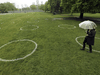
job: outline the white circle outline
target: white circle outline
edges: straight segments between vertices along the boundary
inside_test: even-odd
[[[33,51],[29,54],[28,54],[25,56],[21,58],[13,59],[9,60],[0,58],[0,61],[6,61],[4,62],[11,61],[15,61],[19,60],[24,59],[29,56],[31,55],[36,51],[37,47],[37,43],[32,40],[27,39],[23,39],[21,40],[17,40],[9,42],[8,43],[1,46],[0,49],[9,44],[14,42],[23,41],[29,41],[35,44],[35,47]]]
[[[69,24],[62,24],[57,26],[60,28],[65,28],[63,27],[59,27],[62,25],[67,25]],[[72,29],[76,28],[76,26],[72,25],[68,25],[70,26],[75,26],[73,28],[66,28],[68,29]]]
[[[48,20],[48,18],[44,19],[47,20]]]
[[[84,36],[78,36],[80,37],[76,37],[75,39],[77,43],[83,47],[83,45],[76,40],[81,37],[86,37]],[[100,51],[99,51],[92,49],[94,51],[100,53]],[[90,48],[86,47],[84,48],[88,49]],[[100,38],[95,37],[95,38],[100,39]]]
[[[29,21],[27,21],[27,23],[32,23]]]
[[[24,26],[19,29],[22,30],[27,30],[29,29],[22,29],[23,27],[32,26],[37,26],[35,25],[26,25],[28,26]],[[38,28],[30,29],[30,30],[34,30],[39,28],[39,26],[36,27]]]

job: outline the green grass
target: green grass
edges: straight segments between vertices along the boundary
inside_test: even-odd
[[[4,15],[0,15],[0,28],[1,26],[0,33],[0,46],[1,46],[9,42],[16,40],[25,39],[29,39],[35,41],[38,45],[36,51],[30,56],[22,60],[11,62],[6,62],[0,61],[0,75],[99,75],[100,73],[100,53],[95,52],[91,53],[92,54],[85,52],[89,50],[86,49],[85,51],[81,51],[80,48],[82,48],[75,40],[76,37],[80,36],[84,36],[86,35],[83,29],[79,28],[78,23],[79,25],[80,21],[70,20],[58,20],[52,21],[53,18],[62,17],[64,16],[60,15],[53,15],[49,13],[46,13],[39,12],[35,13],[25,13]],[[14,59],[23,57],[28,54],[32,52],[32,51],[35,47],[35,44],[31,42],[25,42],[27,41],[21,42],[22,41],[18,42],[15,42],[11,43],[0,49],[0,58],[5,59]],[[67,27],[66,25],[65,28],[60,28],[57,26],[61,24],[64,24],[73,25],[77,27],[74,29],[67,29]],[[95,44],[93,47],[93,49],[100,51],[99,44],[100,46],[100,39],[95,39]],[[97,24],[97,29],[96,37],[100,38],[100,24]],[[39,26],[39,28],[35,30],[29,30],[36,27],[33,26],[25,27],[23,26],[27,26],[28,25],[35,25]],[[78,40],[82,45],[84,38],[79,38]],[[20,30],[21,26],[24,29],[28,29],[26,30]],[[32,23],[27,23],[27,21],[31,22]],[[88,14],[88,16],[91,16],[91,14]],[[47,18],[48,18],[48,20],[44,20]],[[93,17],[95,15],[94,13]],[[68,27],[72,27],[70,26],[68,26]]]

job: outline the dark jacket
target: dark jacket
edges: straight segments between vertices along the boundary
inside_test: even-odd
[[[96,32],[95,29],[90,30],[90,33],[88,28],[87,32],[88,36],[86,36],[87,40],[87,44],[90,45],[94,45],[94,40]]]

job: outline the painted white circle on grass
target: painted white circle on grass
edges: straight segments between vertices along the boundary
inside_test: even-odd
[[[31,29],[29,30],[34,30],[39,28],[39,26],[33,25],[27,25],[27,26],[21,27],[20,30],[28,30],[26,29],[21,29],[28,26],[33,26],[37,27],[38,28]]]
[[[27,23],[32,23],[28,21],[27,21]]]
[[[44,19],[47,20],[48,20],[48,18]]]
[[[1,46],[0,49],[9,44],[13,43],[14,42],[25,41],[29,41],[35,44],[35,47],[33,51],[29,54],[21,58],[13,59],[9,60],[0,58],[0,61],[5,61],[5,62],[9,61],[7,62],[11,61],[15,61],[19,60],[24,59],[29,56],[31,55],[36,51],[37,47],[37,43],[32,40],[27,39],[23,39],[21,40],[17,40],[9,42],[8,43]]]
[[[69,29],[73,29],[77,27],[73,25],[64,24],[58,25],[59,28],[63,28],[65,29],[64,25],[65,26],[71,26],[71,28],[66,28]],[[62,26],[63,27],[61,27],[61,26]]]
[[[77,43],[83,47],[84,46],[80,43],[79,43],[77,39],[82,37],[86,37],[84,36],[78,36],[80,37],[76,37],[76,39],[75,39]],[[100,53],[100,51],[92,49],[94,51]],[[96,39],[100,39],[100,38],[95,37]],[[84,48],[88,49],[90,48],[86,47]]]

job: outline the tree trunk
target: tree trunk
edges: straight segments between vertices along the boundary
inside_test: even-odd
[[[49,12],[52,13],[52,10]]]
[[[80,13],[80,17],[78,18],[83,19],[83,14],[85,13]]]
[[[73,11],[71,14],[72,17],[73,13]]]
[[[60,7],[60,13],[62,13],[63,9],[62,11],[62,7]]]

